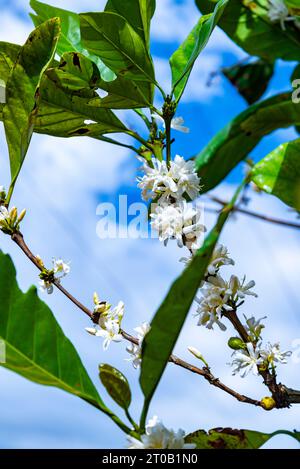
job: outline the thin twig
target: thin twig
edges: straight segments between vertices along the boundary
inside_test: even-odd
[[[236,207],[232,210],[235,212],[238,212],[243,214],[249,216],[268,222],[292,228],[300,229],[300,224],[298,223],[288,221],[268,216],[269,215],[260,214],[256,212],[238,207]],[[225,201],[221,199],[220,198],[210,194],[207,194],[207,196],[211,200],[219,204],[219,205],[226,206],[228,202]]]
[[[221,389],[225,392],[236,398],[238,401],[262,407],[261,402],[238,393],[224,384],[211,373],[210,369],[206,367],[200,368],[194,366],[174,355],[171,355],[169,359],[170,362],[187,370],[202,376],[212,385]],[[32,252],[27,245],[21,232],[16,232],[11,236],[12,240],[16,243],[31,262],[41,271],[42,269],[38,259]],[[54,284],[63,294],[92,320],[93,320],[93,312],[90,310],[79,301],[58,282],[54,282]],[[121,332],[124,339],[136,345],[139,345],[139,340],[123,330]]]

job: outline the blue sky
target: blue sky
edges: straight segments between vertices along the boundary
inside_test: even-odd
[[[115,201],[118,194],[127,194],[130,201],[139,202],[140,196],[135,180],[138,163],[129,151],[86,138],[63,140],[35,134],[14,196],[14,204],[29,211],[22,228],[33,250],[49,262],[53,256],[61,256],[72,262],[72,273],[63,283],[85,303],[91,306],[93,290],[113,303],[123,300],[126,306],[125,328],[129,331],[152,316],[172,282],[182,269],[182,251],[171,242],[166,249],[155,239],[138,240],[128,239],[100,240],[96,235],[96,207],[102,201]],[[36,385],[0,368],[0,407],[1,411],[0,448],[83,448],[124,447],[125,437],[107,419],[85,403],[61,391]],[[293,341],[299,338],[299,268],[300,262],[298,233],[275,225],[269,225],[240,216],[229,223],[222,238],[236,261],[235,272],[256,280],[259,298],[249,300],[243,310],[247,315],[268,316],[265,338],[274,342],[280,338],[284,349],[293,347]],[[264,413],[260,410],[240,404],[200,379],[170,364],[153,401],[149,415],[158,414],[167,426],[192,430],[224,426],[272,431],[279,428],[300,429],[300,408]],[[195,68],[177,115],[183,115],[192,132],[188,135],[176,134],[176,153],[188,157],[199,151],[219,129],[247,106],[225,79],[217,79],[209,89],[206,84],[209,74],[224,65],[231,65],[246,55],[217,29]],[[138,374],[126,361],[125,344],[116,345],[104,354],[101,341],[86,334],[83,328],[89,325],[81,313],[72,307],[59,293],[42,297],[49,304],[66,334],[77,347],[85,365],[104,398],[118,412],[97,380],[97,365],[101,362],[111,363],[124,372],[132,385],[134,396],[133,414],[137,416],[143,400],[138,385]],[[199,14],[192,0],[159,0],[152,27],[153,39],[152,48],[158,80],[167,88],[169,75],[167,59],[193,26]],[[231,333],[212,332],[195,326],[196,321],[191,312],[176,346],[176,353],[188,359],[187,345],[199,347],[218,376],[241,392],[260,398],[267,394],[259,379],[252,377],[246,380],[231,376],[230,368],[226,364],[230,359],[230,352],[225,344]],[[28,15],[30,9],[26,0],[14,0],[8,3],[0,0],[2,26],[0,40],[23,43],[32,27]],[[18,280],[24,290],[38,281],[37,272],[5,237],[1,235],[0,248],[12,255],[18,271]],[[290,219],[295,218],[286,206],[274,198],[253,193],[250,208]],[[292,129],[279,131],[266,138],[251,155],[257,160],[272,149],[296,135]],[[267,96],[290,88],[289,77],[294,65],[278,62]],[[299,387],[299,363],[292,362],[279,370],[280,379],[290,386]],[[227,199],[243,174],[239,166],[215,192]],[[2,125],[0,131],[1,155],[0,164],[1,184],[7,185],[9,181],[8,159]],[[101,9],[105,1],[88,0],[83,4],[77,0],[63,1],[63,7],[81,11]],[[284,437],[276,437],[267,447],[295,447],[294,441]],[[215,217],[207,212],[205,221],[208,227],[213,223]],[[137,124],[126,114],[129,125]],[[62,6],[62,2],[51,0],[51,4]]]

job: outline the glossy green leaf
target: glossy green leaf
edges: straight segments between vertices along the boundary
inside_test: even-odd
[[[172,72],[172,82],[174,94],[177,101],[179,100],[184,90],[194,64],[199,55],[207,44],[214,28],[220,19],[228,3],[228,0],[220,0],[217,4],[213,13],[209,15],[201,17],[196,25],[185,40],[170,58],[170,64]]]
[[[286,22],[286,29],[281,28],[279,23],[271,23],[267,15],[269,0],[260,0],[260,2],[235,0],[230,1],[219,23],[219,25],[231,39],[235,42],[249,54],[263,58],[271,62],[278,58],[291,61],[300,59],[300,31],[293,26],[291,22]],[[196,0],[196,3],[202,13],[207,14],[213,11],[216,1],[206,0]]]
[[[80,15],[81,33],[84,46],[91,52],[99,56],[107,66],[113,70],[118,75],[137,81],[147,81],[154,82],[154,74],[153,65],[144,43],[140,36],[124,18],[117,14],[109,12],[102,13],[85,13]]]
[[[253,182],[262,190],[279,198],[284,202],[297,210],[300,210],[300,160],[299,156],[300,152],[300,139],[283,144],[277,148],[255,165],[251,172]]]
[[[222,449],[220,450],[228,449],[258,449],[274,436],[281,434],[285,434],[294,438],[300,443],[300,432],[293,432],[282,430],[277,431],[270,434],[249,430],[238,430],[230,428],[215,428],[207,432],[204,430],[199,430],[188,435],[184,438],[186,443],[195,443],[197,449]]]
[[[265,92],[272,77],[274,72],[274,64],[265,61],[261,59],[247,64],[239,64],[228,67],[222,69],[222,72],[226,78],[230,81],[244,99],[250,104],[252,104],[261,98]]]
[[[100,73],[95,63],[80,53],[74,52],[68,52],[63,54],[59,66],[47,70],[46,75],[59,88],[70,94],[82,94],[87,97],[95,98],[95,91],[97,88],[97,83],[100,78]],[[47,82],[43,85],[46,86]]]
[[[124,409],[128,409],[130,405],[131,401],[131,393],[130,389],[129,384],[125,376],[118,370],[110,365],[106,364],[101,364],[99,367],[99,376],[102,383],[106,390],[110,396],[118,405]]]
[[[291,93],[284,93],[253,105],[230,122],[227,126],[217,133],[204,149],[195,157],[195,163],[198,174],[202,178],[203,192],[207,192],[221,182],[238,163],[247,157],[264,136],[269,134],[276,129],[285,128],[295,125],[300,125],[300,106],[292,102]]]
[[[229,215],[230,211],[228,210],[221,213],[215,226],[211,231],[205,240],[203,245],[193,257],[191,261],[181,275],[176,279],[151,322],[151,328],[143,340],[142,351],[142,360],[140,380],[141,387],[145,397],[144,411],[146,411],[157,386],[163,373],[181,330],[200,284],[204,277],[215,246],[218,240],[223,227]]]
[[[6,344],[6,361],[0,365],[30,380],[43,385],[54,386],[75,395],[104,410],[108,410],[104,405],[85,369],[74,347],[64,334],[48,306],[38,298],[35,286],[31,288],[24,294],[19,288],[16,281],[16,272],[11,258],[0,251],[0,337]]]
[[[88,52],[83,46],[81,41],[80,24],[79,14],[34,0],[30,0],[30,5],[37,15],[33,14],[30,15],[35,25],[36,26],[53,17],[59,17],[61,20],[61,33],[58,44],[57,49],[58,54],[61,55],[66,52],[72,52],[70,51],[80,52],[95,62],[100,72],[103,79],[107,81],[115,79],[115,74],[95,55]]]
[[[150,82],[134,81],[118,76],[114,81],[108,82],[100,79],[97,84],[99,88],[100,88],[108,93],[101,101],[101,106],[113,109],[132,109],[151,106],[153,99],[153,87]]]
[[[149,47],[150,33],[150,22],[155,10],[156,2],[155,0],[108,0],[105,11],[110,12],[114,12],[124,17],[127,21],[140,36],[143,40],[148,48]]]
[[[42,75],[51,62],[53,58],[60,32],[60,20],[57,18],[53,18],[35,29],[30,35],[25,44],[21,49],[14,67],[7,81],[6,92],[6,104],[3,110],[4,123],[9,152],[12,182],[14,181],[20,170],[26,154],[29,145],[33,130],[36,110],[36,100],[35,95]]]
[[[35,130],[38,132],[54,134],[53,131],[56,130],[55,136],[78,136],[82,135],[99,137],[104,134],[111,133],[117,133],[126,131],[127,129],[111,110],[101,107],[101,99],[89,85],[85,88],[75,90],[70,87],[67,90],[58,86],[52,69],[42,78],[40,89],[40,98],[39,113],[37,117]],[[77,55],[78,60],[80,60],[78,53]],[[47,132],[44,131],[48,128]]]

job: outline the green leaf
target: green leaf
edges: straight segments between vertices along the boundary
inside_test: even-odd
[[[95,62],[101,74],[101,76],[105,81],[113,80],[115,77],[114,73],[96,56],[88,52],[83,46],[81,41],[80,24],[80,19],[78,14],[73,12],[52,6],[35,0],[31,0],[30,5],[37,15],[32,14],[30,15],[35,25],[36,26],[53,17],[59,17],[61,20],[61,33],[57,48],[57,53],[61,55],[66,52],[75,51],[83,54]]]
[[[118,14],[124,17],[127,21],[140,36],[143,40],[148,49],[149,48],[150,34],[150,21],[154,14],[156,5],[156,0],[108,0],[105,10],[107,12],[113,12]]]
[[[300,150],[300,139],[283,144],[278,147],[254,166],[251,172],[252,179],[259,188],[268,193],[278,197],[284,202],[299,211],[300,209],[300,160],[299,156]]]
[[[260,0],[260,2],[235,0],[230,0],[227,8],[219,23],[219,25],[231,39],[249,54],[263,58],[271,62],[278,58],[285,60],[291,61],[300,59],[300,33],[291,23],[287,22],[285,31],[281,28],[280,23],[272,23],[267,15],[269,0]],[[213,11],[216,1],[204,0],[196,0],[196,3],[202,13],[207,14]]]
[[[20,50],[16,63],[7,81],[6,92],[6,104],[3,110],[4,123],[10,158],[11,176],[13,182],[15,180],[20,170],[26,154],[29,145],[33,130],[36,110],[35,108],[36,104],[35,95],[42,75],[53,59],[60,31],[60,20],[57,18],[53,18],[35,29],[30,35],[25,44]]]
[[[100,79],[97,83],[98,87],[107,92],[109,94],[101,100],[101,106],[113,109],[132,109],[151,106],[153,101],[153,87],[151,83],[139,81],[135,82],[123,77],[119,76],[113,81],[109,82]]]
[[[95,91],[97,88],[97,83],[100,78],[100,74],[96,64],[82,54],[75,52],[68,52],[63,54],[61,61],[58,67],[48,69],[46,73],[47,77],[59,88],[70,94],[78,94],[82,93],[88,97],[95,97]]]
[[[37,296],[36,288],[32,286],[26,294],[20,290],[16,281],[16,272],[11,258],[0,251],[0,338],[6,343],[6,363],[0,363],[3,367],[13,371],[30,380],[43,385],[54,386],[77,396],[106,412],[108,410],[103,403],[87,373],[74,347],[64,334],[48,306]]]
[[[125,410],[129,408],[131,401],[131,393],[130,389],[129,384],[126,378],[120,371],[113,367],[107,364],[101,364],[99,367],[99,376],[102,383],[105,388],[112,399],[121,407]]]
[[[170,58],[170,64],[172,72],[172,82],[174,94],[177,101],[178,101],[183,93],[193,66],[200,53],[206,46],[212,33],[214,28],[220,19],[228,3],[228,0],[220,0],[217,4],[213,13],[209,15],[201,17],[197,24],[193,29],[185,40]]]
[[[223,68],[222,72],[226,78],[230,81],[244,99],[250,104],[252,104],[261,98],[268,86],[269,82],[273,75],[274,71],[274,64],[265,61],[261,59],[254,62],[246,64],[239,64],[229,67]]]
[[[140,381],[141,387],[145,397],[144,409],[142,417],[145,417],[149,404],[169,359],[185,320],[201,282],[204,277],[214,249],[218,240],[223,227],[229,215],[230,211],[229,209],[221,213],[215,226],[211,231],[205,240],[203,245],[196,253],[187,267],[180,276],[176,279],[155,315],[151,323],[151,328],[143,340],[142,351],[142,359]],[[237,192],[230,204],[234,204],[237,196],[239,192]]]
[[[202,178],[203,192],[207,192],[221,182],[238,163],[247,157],[263,137],[280,128],[286,128],[295,125],[300,125],[300,105],[292,103],[291,93],[284,93],[253,105],[234,119],[219,132],[218,132],[208,144],[195,158],[195,163],[198,174]]]
[[[258,449],[270,439],[276,435],[285,434],[294,438],[300,443],[300,432],[293,432],[282,430],[277,431],[270,434],[249,430],[239,430],[228,428],[215,428],[207,432],[204,430],[199,430],[188,435],[184,438],[186,443],[195,443],[197,449],[222,449],[220,450],[229,449]]]
[[[153,66],[152,62],[143,41],[139,35],[124,18],[117,14],[105,12],[103,13],[85,13],[80,15],[81,32],[83,43],[89,51],[99,56],[107,66],[113,70],[118,75],[137,81],[145,81],[155,82]]]
[[[111,110],[101,107],[101,98],[88,86],[79,90],[75,90],[70,87],[66,90],[58,87],[52,69],[42,78],[40,89],[40,99],[39,112],[37,117],[35,131],[60,136],[78,136],[83,135],[95,137],[99,137],[104,134],[113,133],[126,132],[127,129]],[[79,55],[77,55],[79,61]]]

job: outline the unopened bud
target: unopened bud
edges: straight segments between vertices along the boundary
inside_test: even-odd
[[[236,350],[244,349],[245,347],[245,343],[240,338],[236,337],[231,337],[228,341],[228,345],[231,349]]]
[[[90,328],[89,327],[85,328],[85,329],[88,333],[92,335],[96,335],[97,329],[93,328]]]
[[[97,292],[94,292],[93,299],[95,305],[98,305],[100,301]]]
[[[44,266],[44,265],[43,261],[39,255],[37,255],[35,256],[37,261],[39,265],[43,270]]]
[[[15,207],[13,207],[10,211],[9,215],[11,224],[14,225],[17,220],[17,208]]]
[[[263,398],[262,398],[260,402],[261,402],[262,407],[266,410],[271,410],[276,407],[276,403],[274,399],[272,397],[268,396]]]
[[[24,218],[26,214],[26,209],[23,209],[20,214],[18,218],[18,223],[20,223]]]

